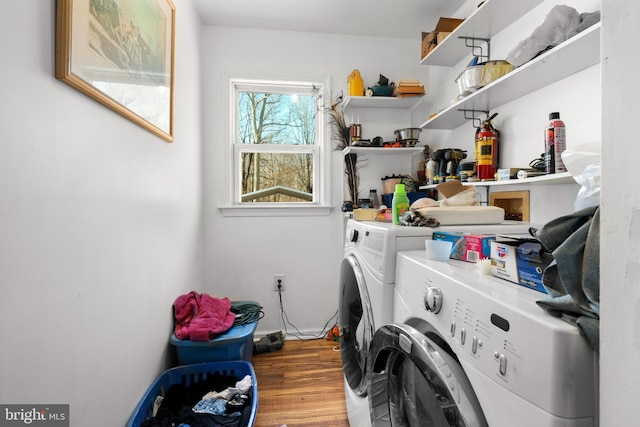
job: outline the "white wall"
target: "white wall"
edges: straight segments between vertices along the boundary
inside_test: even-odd
[[[640,275],[640,238],[638,225],[640,201],[640,194],[632,173],[635,169],[635,162],[640,156],[640,148],[636,137],[638,125],[636,121],[639,113],[636,101],[640,95],[640,88],[634,82],[640,62],[637,41],[640,36],[640,3],[633,1],[603,0],[603,78],[604,82],[603,99],[603,168],[606,172],[602,176],[601,247],[601,364],[601,426],[627,426],[636,425],[640,416],[640,409],[637,398],[640,387],[640,291],[639,281]]]
[[[229,93],[229,78],[318,79],[322,81],[331,78],[333,97],[347,90],[347,77],[353,69],[360,69],[366,86],[376,84],[380,73],[394,81],[404,78],[423,78],[425,71],[418,63],[421,40],[396,40],[240,29],[225,27],[205,27],[203,31],[202,58],[203,62],[203,82],[205,175],[206,261],[207,290],[213,294],[259,301],[265,309],[266,317],[259,323],[258,333],[285,329],[280,317],[277,294],[273,290],[273,276],[277,273],[286,274],[286,289],[282,297],[289,320],[301,330],[317,333],[337,310],[339,271],[342,254],[342,154],[334,151],[331,156],[332,193],[331,202],[334,208],[330,216],[249,218],[223,217],[218,208],[228,203],[230,147],[228,123]],[[366,112],[361,112],[360,120],[363,124],[363,137],[383,136],[388,140],[393,138],[393,130],[409,125],[409,113],[405,112],[382,118],[374,124],[365,117]],[[368,196],[370,184],[362,183],[360,195]],[[296,332],[289,325],[288,332]]]
[[[0,402],[23,404],[70,404],[72,426],[107,426],[124,425],[144,391],[165,367],[169,334],[172,327],[172,303],[178,295],[201,287],[203,281],[201,200],[202,196],[198,37],[199,23],[189,2],[177,1],[179,35],[177,39],[175,141],[170,145],[54,78],[55,1],[24,0],[5,4],[7,18],[0,29],[2,59],[0,109],[1,138],[0,175]]]

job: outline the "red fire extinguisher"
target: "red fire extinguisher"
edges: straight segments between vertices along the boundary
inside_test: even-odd
[[[476,172],[477,178],[481,180],[486,179],[494,179],[494,175],[497,173],[498,165],[498,147],[499,131],[492,125],[492,120],[498,114],[495,113],[486,120],[481,122],[480,126],[476,130],[475,138],[476,150]]]

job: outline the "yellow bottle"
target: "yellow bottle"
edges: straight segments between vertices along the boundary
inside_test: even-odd
[[[364,83],[359,71],[360,70],[354,69],[349,76],[347,80],[348,80],[349,95],[352,96],[364,96]]]

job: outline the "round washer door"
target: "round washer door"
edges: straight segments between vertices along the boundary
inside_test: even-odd
[[[339,315],[338,320],[340,332],[340,349],[344,375],[351,389],[359,396],[366,396],[368,391],[367,358],[372,338],[375,330],[373,320],[373,313],[363,273],[359,263],[354,254],[349,254],[342,260],[340,278],[341,282],[339,298]]]
[[[451,427],[488,427],[487,423],[476,396],[466,375],[454,355],[443,340],[429,326],[430,331],[420,331],[408,325],[400,325],[392,324],[383,326],[377,330],[373,339],[370,359],[372,376],[369,396],[372,426]]]

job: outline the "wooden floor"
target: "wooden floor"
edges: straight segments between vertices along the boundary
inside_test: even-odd
[[[284,425],[288,427],[348,427],[344,396],[342,366],[337,342],[326,339],[318,339],[310,341],[286,340],[282,349],[274,352],[254,355],[252,361],[256,374],[259,394],[256,427],[280,427]]]

